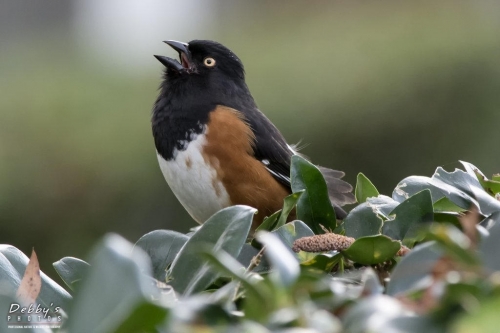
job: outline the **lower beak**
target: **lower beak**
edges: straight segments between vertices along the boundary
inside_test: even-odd
[[[178,71],[185,70],[193,68],[192,67],[191,53],[188,48],[189,44],[181,42],[172,40],[163,41],[170,46],[179,53],[180,62],[171,58],[162,56],[154,55],[158,60],[168,68],[174,69]]]
[[[170,68],[174,69],[178,71],[183,70],[184,68],[178,61],[168,57],[158,55],[154,55],[155,58],[168,68]]]

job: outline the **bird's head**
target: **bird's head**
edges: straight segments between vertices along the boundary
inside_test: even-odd
[[[244,80],[244,70],[243,65],[239,58],[231,51],[221,44],[213,41],[205,40],[194,40],[188,43],[169,40],[164,42],[178,52],[179,56],[179,61],[165,56],[154,55],[166,68],[167,77],[172,78],[182,78],[186,80],[194,79],[197,77],[224,77],[227,79],[240,80]]]
[[[240,109],[256,108],[255,102],[245,82],[244,68],[240,59],[231,51],[220,43],[207,40],[194,40],[188,43],[170,40],[164,42],[178,52],[179,60],[163,56],[154,55],[165,67],[165,76],[160,88],[160,92],[155,108],[160,109],[167,105],[180,110],[184,110],[195,104],[210,107],[214,105],[223,105],[234,108]]]

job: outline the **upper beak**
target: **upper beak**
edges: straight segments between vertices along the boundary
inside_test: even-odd
[[[158,60],[168,68],[174,69],[178,71],[190,69],[192,68],[191,54],[188,48],[189,44],[181,42],[172,40],[163,41],[170,46],[179,53],[180,62],[169,57],[154,55]]]

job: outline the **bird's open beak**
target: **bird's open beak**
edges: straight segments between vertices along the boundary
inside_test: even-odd
[[[191,58],[191,54],[188,48],[189,44],[181,42],[172,40],[163,41],[170,46],[179,53],[179,61],[173,59],[168,57],[156,55],[155,56],[160,62],[168,68],[174,69],[179,72],[180,71],[189,70],[193,68]]]

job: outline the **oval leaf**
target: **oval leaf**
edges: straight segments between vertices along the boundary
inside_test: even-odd
[[[345,257],[357,263],[365,265],[373,265],[387,261],[393,258],[399,250],[401,246],[399,242],[391,239],[383,235],[378,235],[374,236],[370,236],[359,238],[347,249],[342,252]]]
[[[383,221],[374,211],[374,209],[369,202],[364,202],[353,209],[344,220],[343,227],[344,225],[345,235],[354,238],[358,238],[371,235],[375,235],[380,234],[381,229]]]
[[[464,209],[469,209],[472,204],[479,208],[479,203],[474,199],[461,190],[436,178],[437,172],[442,169],[438,168],[432,178],[421,176],[410,176],[401,181],[396,187],[392,195],[395,201],[402,202],[413,195],[426,189],[431,191],[432,202],[435,202],[444,197],[446,197],[454,204]]]
[[[389,219],[390,218],[390,214],[394,209],[396,207],[400,204],[396,201],[390,197],[383,195],[379,195],[378,197],[370,198],[367,199],[367,202],[372,208],[376,214],[381,216],[385,219]]]
[[[305,260],[300,262],[300,266],[304,267],[316,269],[326,272],[330,272],[336,264],[338,264],[342,257],[341,253],[332,252],[334,253],[325,253],[315,254],[311,257]]]
[[[476,199],[479,206],[476,204],[480,210],[481,213],[485,215],[490,215],[496,211],[500,211],[500,202],[485,191],[477,179],[477,178],[461,170],[457,169],[453,172],[447,172],[439,166],[432,178],[454,187],[465,193],[471,198]]]
[[[248,235],[252,223],[253,217],[256,211],[254,208],[239,205],[226,208],[218,212],[208,219],[190,238],[182,248],[174,260],[167,276],[169,282],[177,292],[187,295],[202,291],[215,280],[218,274],[206,264],[206,260],[199,255],[200,248],[205,248],[210,247],[215,251],[222,249],[234,257],[237,258]]]
[[[443,255],[443,251],[437,246],[436,242],[432,241],[418,245],[404,257],[402,259],[395,268],[391,274],[391,278],[387,287],[387,295],[395,295],[399,293],[408,292],[421,288],[428,287],[423,284],[430,276],[438,261]]]
[[[267,231],[271,231],[275,229],[277,224],[277,222],[282,211],[283,210],[279,210],[269,216],[264,218],[262,223],[257,227],[255,231],[260,231],[262,230]]]
[[[169,230],[155,230],[144,235],[136,242],[135,247],[139,247],[147,253],[151,260],[153,268],[153,277],[160,281],[166,281],[166,269],[174,260],[177,254],[187,241],[189,237],[181,233]]]
[[[80,284],[81,281],[87,272],[90,267],[88,263],[82,260],[76,258],[70,257],[65,257],[54,263],[53,262],[53,266],[61,278],[71,290],[75,290],[75,287]]]
[[[277,229],[272,232],[274,234],[287,246],[289,250],[293,253],[291,249],[295,240],[300,238],[314,235],[313,231],[307,226],[304,222],[296,220],[286,224],[283,226]]]
[[[500,271],[500,256],[498,255],[500,252],[500,213],[490,215],[484,222],[487,227],[489,232],[489,236],[482,239],[479,245],[479,255],[481,260],[483,264],[484,269],[489,273]]]
[[[279,217],[277,224],[275,228],[279,228],[285,224],[290,213],[295,207],[302,194],[304,193],[304,190],[290,194],[289,196],[288,196],[284,198],[284,201],[283,208]]]
[[[69,315],[68,332],[113,332],[122,330],[124,324],[129,327],[135,327],[134,323],[129,321],[133,318],[140,320],[147,319],[150,325],[155,326],[165,318],[168,309],[158,310],[156,305],[151,304],[148,300],[160,298],[160,292],[152,282],[151,278],[143,273],[151,275],[151,268],[148,256],[141,250],[132,251],[134,245],[117,235],[112,234],[106,236],[102,242],[93,250],[89,261],[91,266],[86,277],[79,288]],[[156,307],[148,316],[138,318],[137,311],[141,312],[144,307],[149,308]],[[147,326],[138,325],[142,328]]]
[[[376,295],[364,298],[348,309],[342,318],[345,332],[393,332],[402,333],[403,331],[387,329],[376,329],[386,325],[391,320],[400,317],[408,313],[401,303],[395,299],[385,295],[380,295]]]
[[[357,175],[357,179],[355,191],[356,201],[357,199],[358,203],[362,203],[366,201],[369,197],[376,197],[380,194],[376,188],[373,184],[362,172]]]
[[[18,249],[10,245],[0,245],[0,280],[13,286],[13,292],[18,288],[22,277],[25,271],[29,261],[28,257]],[[70,302],[72,299],[71,295],[62,287],[50,278],[45,273],[41,272],[42,285],[36,302],[48,308],[52,302],[55,305],[67,310]]]
[[[318,168],[314,165],[298,155],[292,156],[291,179],[291,185],[293,193],[305,190],[298,200],[297,207],[297,218],[305,223],[317,234],[321,234],[325,232],[321,225],[328,229],[333,230],[336,228],[336,216],[332,205],[329,198],[327,186],[322,174]]]
[[[424,190],[415,194],[396,207],[389,215],[395,215],[394,220],[386,221],[382,228],[382,233],[393,239],[402,240],[406,238],[412,238],[416,237],[417,228],[425,224],[428,224],[434,221],[432,200],[430,190]]]

